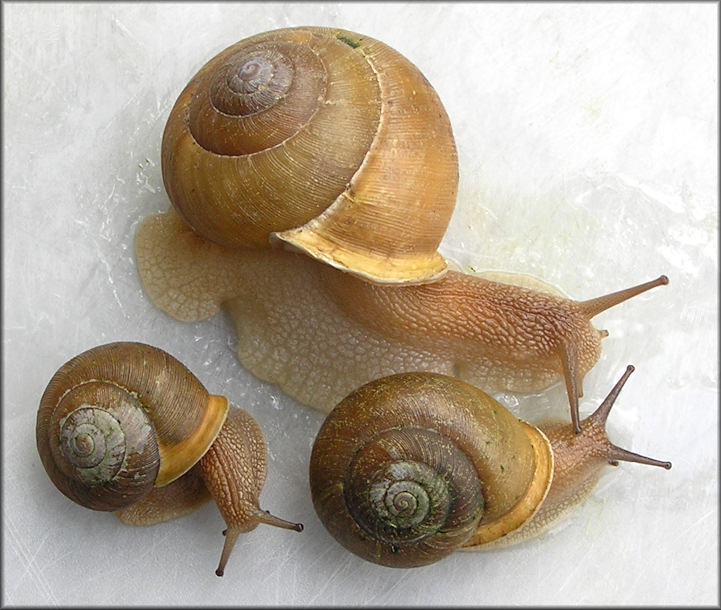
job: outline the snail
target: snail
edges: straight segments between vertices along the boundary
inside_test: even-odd
[[[71,359],[55,373],[42,396],[37,416],[36,433],[37,448],[47,474],[58,489],[71,500],[90,509],[114,512],[124,523],[135,525],[148,525],[179,517],[196,509],[212,497],[216,502],[227,526],[223,551],[216,574],[221,577],[239,534],[253,530],[261,523],[302,532],[302,525],[286,521],[260,509],[258,501],[266,476],[266,443],[260,426],[246,411],[230,405],[226,397],[210,395],[202,384],[183,364],[161,349],[140,343],[118,342],[95,347]]]
[[[589,323],[597,313],[668,280],[665,276],[618,293],[579,303],[565,299],[545,285],[517,286],[519,278],[508,274],[501,283],[450,270],[438,250],[457,197],[458,163],[451,125],[436,92],[412,63],[381,42],[343,29],[300,27],[262,33],[233,45],[205,64],[182,92],[169,116],[162,141],[162,175],[172,206],[168,213],[146,218],[137,230],[135,246],[138,267],[144,288],[155,305],[182,321],[210,318],[224,304],[236,324],[239,360],[258,377],[275,383],[300,402],[327,412],[352,389],[377,377],[410,370],[426,370],[457,376],[487,391],[535,392],[564,380],[574,425],[580,431],[578,405],[584,377],[600,357],[602,332]],[[311,207],[316,217],[295,219],[295,213]],[[300,108],[290,110],[297,97]]]
[[[577,435],[572,425],[556,419],[534,426],[517,419],[499,403],[477,388],[457,379],[433,373],[403,373],[375,380],[352,392],[333,409],[320,428],[311,453],[309,476],[314,507],[321,522],[340,544],[363,559],[389,567],[408,568],[432,564],[459,550],[486,550],[513,545],[538,535],[588,497],[601,475],[605,465],[626,461],[668,468],[672,465],[613,446],[604,429],[610,410],[633,369],[630,365],[603,403],[584,421],[583,432]]]

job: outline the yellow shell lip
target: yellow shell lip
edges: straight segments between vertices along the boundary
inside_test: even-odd
[[[196,432],[176,445],[160,445],[160,468],[154,487],[161,487],[170,483],[184,474],[194,466],[207,451],[216,439],[227,417],[229,406],[227,398],[220,396],[210,395],[204,417]]]
[[[270,243],[282,246],[289,250],[302,253],[336,268],[376,284],[395,284],[399,283],[416,284],[431,282],[443,276],[447,271],[448,264],[445,258],[438,252],[426,253],[401,258],[361,251],[357,248],[335,241],[323,235],[323,229],[318,221],[312,222],[298,228],[270,234]]]
[[[495,521],[480,526],[470,540],[464,545],[464,549],[480,546],[497,540],[520,528],[534,516],[541,506],[550,488],[553,475],[554,463],[550,442],[543,432],[531,425],[521,421],[534,449],[535,472],[532,481],[525,494],[510,511]]]

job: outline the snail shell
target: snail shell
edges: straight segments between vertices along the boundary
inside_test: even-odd
[[[458,379],[431,373],[405,373],[374,380],[351,393],[335,407],[321,427],[312,450],[309,475],[314,507],[322,523],[340,544],[365,560],[391,567],[417,567],[435,562],[460,549],[479,550],[511,545],[538,535],[589,495],[607,464],[617,465],[620,460],[670,468],[672,464],[641,456],[611,444],[604,428],[612,406],[633,368],[629,367],[602,405],[584,421],[583,433],[577,434],[572,424],[550,420],[535,427],[517,419],[490,396]]]
[[[37,417],[36,436],[38,452],[49,476],[58,489],[75,502],[94,510],[114,511],[130,506],[146,495],[153,487],[166,485],[188,471],[209,448],[217,436],[227,416],[229,402],[224,397],[212,396],[187,368],[164,351],[140,343],[113,343],[94,348],[75,357],[60,368],[49,383],[41,399]]]
[[[533,516],[547,493],[552,472],[552,453],[547,439],[533,427],[521,422],[487,395],[472,386],[442,375],[409,373],[386,377],[368,384],[351,393],[329,415],[318,434],[311,454],[310,483],[314,506],[322,522],[346,548],[369,561],[393,567],[415,567],[435,562],[458,549],[475,536],[483,540],[495,539],[515,530]]]
[[[247,248],[267,247],[269,241],[280,242],[334,266],[375,282],[422,282],[443,275],[447,262],[436,252],[456,203],[458,174],[457,155],[449,119],[434,89],[410,61],[383,43],[352,32],[333,28],[300,27],[271,31],[248,38],[222,51],[199,70],[178,98],[164,131],[162,147],[162,170],[165,187],[174,206],[197,234],[220,245]]]

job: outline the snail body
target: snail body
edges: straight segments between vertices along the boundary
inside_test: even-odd
[[[404,373],[375,380],[351,393],[335,407],[321,427],[313,447],[310,464],[310,483],[314,506],[321,522],[341,545],[366,560],[390,567],[415,567],[437,562],[457,550],[484,550],[517,543],[541,533],[590,494],[606,465],[629,461],[670,468],[672,464],[644,457],[612,445],[604,429],[611,408],[633,367],[629,367],[602,405],[584,421],[583,432],[577,435],[573,425],[556,421],[534,427],[517,419],[489,395],[460,380],[432,373]]]
[[[49,383],[40,401],[36,429],[37,448],[47,474],[61,492],[76,503],[95,510],[115,511],[121,520],[129,524],[149,525],[187,514],[211,498],[215,499],[228,526],[225,548],[218,572],[220,576],[238,533],[252,530],[261,522],[298,530],[303,527],[273,517],[258,507],[258,500],[265,478],[266,447],[262,431],[247,413],[230,405],[225,397],[210,395],[202,384],[184,365],[161,349],[139,343],[121,342],[95,347],[71,359],[58,370]],[[219,456],[218,445],[224,448]]]
[[[299,255],[281,250],[253,251],[218,246],[200,238],[172,211],[145,219],[135,236],[138,267],[147,293],[156,306],[179,319],[187,321],[209,318],[223,305],[234,320],[238,337],[238,358],[254,375],[276,384],[300,402],[327,412],[353,389],[376,378],[406,371],[430,371],[458,377],[490,393],[502,390],[535,393],[564,379],[575,424],[583,377],[599,359],[604,332],[593,328],[591,317],[639,293],[667,282],[665,277],[604,297],[579,303],[550,293],[453,271],[434,282],[417,285],[377,285]]]

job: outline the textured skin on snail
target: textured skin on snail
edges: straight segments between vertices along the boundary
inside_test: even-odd
[[[224,246],[266,248],[271,240],[284,243],[326,262],[376,282],[423,282],[443,274],[447,263],[437,251],[455,205],[458,175],[457,156],[450,123],[436,92],[412,63],[385,44],[352,32],[328,28],[302,27],[271,31],[250,37],[226,49],[202,67],[180,95],[172,111],[163,136],[162,164],[164,184],[174,206],[199,235]]]
[[[193,321],[211,317],[224,304],[236,324],[239,360],[258,377],[277,384],[300,402],[327,412],[353,389],[373,379],[403,371],[430,371],[456,376],[488,392],[502,391],[535,392],[565,379],[571,404],[576,406],[584,377],[599,359],[604,332],[592,327],[591,318],[604,310],[650,288],[667,282],[666,277],[597,299],[575,301],[541,291],[452,271],[435,282],[420,285],[382,286],[369,283],[304,257],[283,251],[254,251],[225,248],[201,239],[172,211],[146,219],[137,230],[136,247],[138,266],[146,291],[155,305],[180,320]]]
[[[458,550],[487,550],[515,544],[540,534],[590,495],[606,465],[626,461],[670,468],[672,464],[644,457],[611,444],[604,427],[611,408],[633,367],[629,367],[602,405],[584,421],[583,432],[578,435],[571,424],[555,421],[542,423],[535,427],[520,421],[487,394],[457,379],[430,373],[405,373],[374,380],[349,395],[331,412],[319,431],[311,453],[310,482],[314,506],[321,522],[342,546],[364,559],[390,567],[406,568],[431,564]]]

